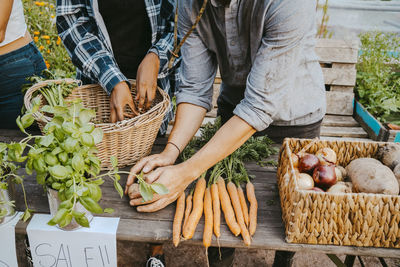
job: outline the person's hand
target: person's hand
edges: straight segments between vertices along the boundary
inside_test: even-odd
[[[127,194],[129,188],[134,182],[137,174],[142,171],[146,174],[158,167],[168,166],[174,164],[179,154],[178,150],[176,148],[167,146],[161,154],[156,154],[143,158],[138,162],[131,168],[130,173],[128,177],[125,189],[125,194]],[[131,194],[128,195],[131,197]]]
[[[152,200],[147,202],[143,202],[143,198],[140,196],[139,187],[132,188],[132,192],[129,194],[134,197],[130,201],[130,206],[139,206],[136,211],[143,212],[154,212],[159,210],[165,207],[177,199],[179,196],[193,180],[189,173],[183,169],[180,163],[179,165],[169,166],[158,168],[147,175],[145,179],[147,183],[151,183],[156,182],[165,185],[169,191],[169,193],[165,195],[154,194]]]
[[[138,68],[136,79],[137,92],[136,99],[139,101],[138,108],[140,110],[145,106],[146,110],[150,107],[152,102],[155,98],[157,86],[157,80],[159,69],[160,61],[158,56],[154,53],[148,53],[144,58],[140,64]]]
[[[124,112],[124,109],[126,105],[128,105],[132,111],[134,115],[138,115],[138,113],[135,107],[129,86],[126,82],[119,82],[113,89],[112,94],[111,92],[110,107],[110,121],[113,123],[124,120],[124,117],[129,117],[129,118],[133,117],[133,116]]]

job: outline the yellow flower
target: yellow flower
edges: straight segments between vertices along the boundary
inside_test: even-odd
[[[45,63],[48,70],[50,67],[50,65],[48,61],[45,61]]]
[[[34,36],[34,42],[38,42],[38,36]]]
[[[34,35],[39,35],[41,33],[38,31],[34,31]]]
[[[51,39],[50,38],[50,36],[46,35],[42,35],[41,38],[47,40]]]
[[[37,1],[35,1],[34,4],[38,6],[41,6],[41,2]]]
[[[50,8],[54,8],[54,5],[52,4],[50,4]]]
[[[51,52],[50,49],[47,49],[47,53],[50,53]]]
[[[56,43],[58,45],[60,45],[61,41],[61,39],[58,35]]]
[[[56,17],[52,14],[50,17],[53,19]]]
[[[40,48],[39,49],[40,51],[44,49],[44,46],[42,45],[38,47]]]
[[[50,44],[50,40],[47,40],[46,43],[49,44]]]

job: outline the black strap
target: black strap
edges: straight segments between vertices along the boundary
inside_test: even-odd
[[[206,5],[208,1],[209,0],[204,0],[204,1],[197,17],[194,23],[191,28],[185,35],[179,44],[178,46],[177,43],[178,38],[177,34],[178,14],[178,3],[179,1],[177,0],[177,2],[175,14],[174,37],[174,49],[171,56],[169,63],[169,68],[172,68],[174,62],[177,57],[178,59],[178,54],[182,46],[186,40],[196,27],[202,16],[205,10]]]

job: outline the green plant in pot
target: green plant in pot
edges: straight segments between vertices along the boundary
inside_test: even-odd
[[[72,230],[80,226],[89,227],[89,223],[93,213],[100,214],[104,212],[111,213],[112,209],[103,209],[98,203],[102,196],[100,185],[104,183],[103,178],[107,176],[113,180],[115,188],[122,198],[123,190],[119,183],[120,177],[118,173],[116,158],[112,158],[114,169],[100,175],[100,161],[96,155],[98,151],[95,145],[102,141],[103,133],[100,128],[95,128],[94,124],[90,122],[95,116],[95,112],[82,106],[80,98],[61,105],[51,106],[47,105],[42,107],[39,111],[51,114],[53,119],[43,128],[43,136],[31,136],[24,130],[33,123],[33,114],[39,110],[40,99],[36,98],[33,101],[33,108],[22,117],[17,119],[17,123],[21,130],[29,136],[20,142],[23,149],[28,148],[25,165],[26,173],[31,174],[35,171],[37,182],[47,188],[51,213],[53,217],[47,224],[52,225],[58,225],[61,229]],[[29,140],[34,140],[33,144],[29,144]]]
[[[14,197],[15,199],[15,184],[21,185],[24,197],[26,209],[24,213],[21,218],[25,221],[31,216],[32,211],[28,208],[26,195],[24,186],[23,181],[23,177],[17,173],[19,166],[15,165],[12,161],[20,162],[24,162],[24,157],[16,155],[12,149],[10,154],[8,151],[8,147],[14,148],[16,146],[15,143],[8,144],[4,143],[0,143],[0,223],[4,222],[6,218],[15,215]]]

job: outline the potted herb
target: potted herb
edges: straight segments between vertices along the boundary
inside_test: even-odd
[[[37,182],[47,188],[51,213],[53,217],[47,224],[52,225],[58,225],[61,229],[71,230],[80,226],[89,227],[89,223],[92,217],[91,213],[100,214],[104,212],[112,213],[112,209],[103,209],[98,203],[102,196],[100,185],[104,182],[103,178],[107,176],[113,180],[115,188],[122,198],[123,190],[119,183],[120,177],[118,173],[116,157],[111,159],[114,169],[100,175],[100,161],[96,155],[97,151],[96,146],[102,139],[103,135],[101,128],[95,128],[94,124],[90,122],[95,116],[95,112],[82,106],[80,98],[63,104],[50,106],[42,106],[41,111],[52,115],[52,119],[43,129],[43,136],[31,136],[24,130],[34,122],[32,114],[39,110],[40,100],[36,97],[33,101],[33,108],[23,116],[17,118],[17,123],[20,128],[28,136],[14,147],[14,153],[21,155],[24,150],[28,148],[25,164],[25,169],[28,174],[36,173]],[[35,142],[29,145],[30,140]]]
[[[4,222],[6,218],[15,214],[14,204],[15,192],[15,184],[21,185],[23,192],[26,209],[24,213],[21,218],[25,221],[31,216],[32,210],[28,209],[27,200],[23,183],[23,177],[17,174],[17,170],[20,168],[11,161],[21,162],[25,159],[13,153],[8,153],[7,147],[11,147],[12,151],[15,146],[15,143],[8,144],[4,143],[0,143],[0,224]]]

